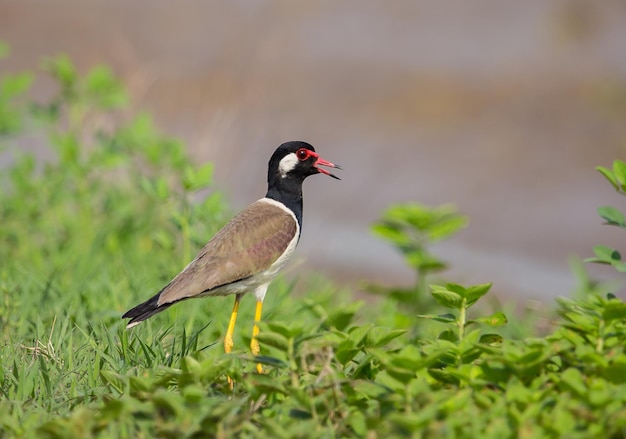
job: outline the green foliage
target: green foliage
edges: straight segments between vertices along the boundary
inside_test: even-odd
[[[593,262],[610,265],[620,272],[626,272],[626,262],[622,261],[622,257],[620,252],[614,248],[602,245],[598,245],[593,248],[595,257],[585,259],[588,262]],[[620,160],[613,161],[613,169],[610,170],[601,166],[595,168],[609,181],[616,191],[622,195],[626,195],[626,163]],[[599,216],[605,220],[606,224],[626,229],[626,223],[624,214],[617,208],[610,206],[603,206],[597,209]]]
[[[57,93],[45,102],[32,103],[27,92],[36,74],[5,75],[0,81],[0,125],[10,165],[0,175],[0,262],[0,430],[23,436],[24,429],[50,415],[65,413],[74,407],[101,398],[105,393],[98,372],[106,364],[118,370],[128,368],[128,356],[114,359],[112,352],[128,335],[116,335],[122,311],[154,291],[188,262],[191,250],[219,227],[225,216],[220,194],[210,194],[201,202],[195,201],[197,191],[211,185],[211,165],[195,167],[180,142],[158,133],[147,115],[127,118],[110,110],[125,103],[124,89],[107,68],[97,67],[81,76],[66,56],[46,61],[46,70],[58,84]],[[140,361],[148,365],[174,360],[155,344],[172,337],[171,330],[158,332],[153,341],[141,342],[141,353],[161,352]],[[42,139],[49,150],[39,160],[20,145],[25,136]],[[184,331],[194,331],[193,309]],[[187,353],[183,347],[178,357]]]
[[[118,332],[121,341],[99,372],[99,386],[110,396],[71,411],[68,416],[54,418],[40,425],[36,432],[47,437],[231,437],[240,435],[254,437],[323,437],[404,436],[431,437],[574,437],[624,437],[626,426],[624,418],[626,404],[624,303],[614,298],[571,301],[561,301],[558,328],[547,337],[510,340],[473,330],[460,337],[458,317],[444,315],[433,319],[446,328],[434,339],[409,339],[404,331],[372,325],[359,325],[350,317],[342,330],[332,325],[330,315],[336,304],[335,294],[326,294],[299,302],[281,294],[275,312],[280,313],[263,325],[260,337],[264,355],[255,359],[242,352],[227,356],[216,347],[183,355],[169,365],[144,364],[116,372],[107,363],[115,364],[123,358],[144,357],[140,341]],[[453,284],[432,290],[458,294],[466,300],[466,307],[446,302],[448,308],[457,313],[472,306],[468,304],[489,289],[488,285],[465,287]],[[502,325],[506,319],[500,314],[465,321],[465,327],[479,323]],[[266,372],[263,376],[251,372],[256,361],[264,363]],[[233,376],[237,385],[231,393],[225,376]],[[156,351],[163,340],[157,341],[149,348]],[[97,351],[106,349],[101,342]]]
[[[491,284],[465,286],[453,283],[431,286],[431,300],[441,310],[408,321],[395,312],[407,306],[391,294],[375,304],[355,302],[325,282],[307,278],[298,283],[311,293],[294,298],[294,285],[279,279],[269,289],[260,336],[262,356],[253,358],[247,350],[253,317],[253,300],[242,301],[233,354],[225,355],[220,342],[233,298],[183,302],[128,332],[119,316],[132,305],[150,295],[176,274],[226,217],[220,196],[210,192],[212,165],[195,166],[180,143],[158,133],[148,116],[116,119],[115,109],[124,102],[122,87],[104,67],[83,75],[63,56],[44,64],[58,85],[58,93],[47,102],[30,103],[25,84],[6,86],[13,91],[0,96],[0,126],[11,126],[3,139],[14,158],[1,177],[0,213],[0,438],[295,437],[422,437],[549,438],[626,437],[626,304],[612,295],[603,296],[589,279],[580,277],[588,296],[559,300],[553,328],[539,338],[524,320],[518,338],[507,337],[505,313],[481,311]],[[429,255],[427,245],[452,233],[465,223],[448,210],[450,223],[403,217],[394,239],[409,254]],[[39,135],[50,149],[44,161],[20,150],[20,134]],[[254,373],[256,362],[264,364],[265,374]],[[435,265],[426,263],[421,274],[431,274]],[[235,388],[231,391],[227,377],[234,378]]]
[[[0,136],[12,135],[18,133],[22,129],[23,125],[24,102],[26,94],[29,90],[33,81],[34,77],[29,71],[16,74],[7,74],[0,78]],[[0,62],[8,53],[8,46],[4,45],[0,41]]]
[[[372,226],[372,230],[376,235],[389,242],[401,252],[408,266],[415,270],[417,282],[413,288],[405,289],[369,288],[373,291],[390,297],[405,304],[411,311],[415,312],[424,307],[427,293],[428,278],[431,274],[444,270],[448,265],[430,251],[430,246],[439,241],[449,238],[468,224],[468,218],[458,213],[453,205],[445,205],[430,207],[415,203],[407,203],[392,206],[385,211],[379,221]]]
[[[596,169],[599,172],[608,180],[617,192],[623,195],[626,194],[626,163],[620,160],[616,160],[613,162],[613,166],[611,170],[606,168],[602,166],[597,166]]]
[[[418,315],[419,318],[429,319],[444,323],[450,323],[456,325],[458,333],[452,334],[449,329],[439,335],[439,339],[447,339],[453,341],[463,341],[465,334],[465,328],[473,324],[481,324],[494,327],[503,325],[507,323],[507,317],[501,312],[497,312],[491,315],[478,318],[474,320],[467,320],[467,310],[489,291],[491,284],[482,284],[476,285],[466,288],[460,285],[449,282],[446,286],[433,285],[431,286],[433,298],[441,305],[446,308],[458,311],[458,315],[448,314],[434,314]],[[500,336],[493,334],[485,334],[479,340],[489,340],[490,344],[501,340]]]

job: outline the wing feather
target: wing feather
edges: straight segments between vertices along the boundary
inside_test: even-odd
[[[162,290],[158,300],[158,306],[184,299],[206,294],[222,286],[244,279],[269,268],[284,252],[298,231],[297,223],[293,214],[274,204],[261,199],[242,211],[220,230],[201,250],[193,261]]]

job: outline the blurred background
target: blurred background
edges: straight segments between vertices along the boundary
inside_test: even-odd
[[[215,162],[217,188],[223,190],[235,211],[265,194],[266,164],[275,147],[286,140],[304,140],[313,144],[325,159],[343,165],[342,182],[320,177],[306,181],[304,231],[292,273],[311,268],[352,286],[363,280],[402,285],[413,283],[413,274],[393,248],[370,234],[369,227],[391,203],[412,201],[433,205],[452,203],[471,218],[469,227],[434,250],[453,266],[446,275],[460,282],[494,282],[493,292],[503,298],[546,299],[570,293],[575,283],[567,263],[569,255],[591,256],[594,244],[620,246],[618,229],[603,227],[595,208],[622,201],[593,168],[625,157],[626,133],[626,3],[620,0],[571,0],[508,2],[477,0],[470,2],[401,1],[385,2],[359,0],[302,2],[245,0],[214,2],[195,1],[59,0],[52,2],[28,0],[0,0],[0,38],[12,46],[12,56],[0,63],[0,73],[36,68],[43,57],[66,52],[83,71],[101,62],[111,66],[130,91],[134,109],[151,111],[162,130],[185,140],[197,160]],[[595,276],[615,277],[612,268],[590,267]],[[34,92],[43,96],[52,93],[41,80]]]

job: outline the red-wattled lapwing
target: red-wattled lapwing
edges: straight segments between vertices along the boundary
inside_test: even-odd
[[[322,159],[310,144],[298,141],[281,144],[273,154],[268,165],[268,190],[266,196],[253,203],[230,221],[204,246],[194,260],[155,296],[125,313],[122,318],[131,318],[126,328],[131,328],[157,313],[180,301],[197,297],[235,295],[235,301],[224,340],[225,353],[231,352],[233,345],[233,336],[240,300],[245,293],[253,291],[256,299],[255,321],[251,341],[251,351],[256,357],[260,350],[257,338],[259,330],[257,323],[261,320],[262,304],[269,284],[293,253],[300,237],[303,206],[302,195],[302,184],[306,177],[320,173],[340,179],[318,165],[340,169],[340,166]],[[256,370],[263,372],[260,363]]]

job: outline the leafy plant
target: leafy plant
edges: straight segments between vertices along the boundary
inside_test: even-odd
[[[431,207],[416,203],[406,203],[392,206],[385,211],[379,221],[372,226],[372,231],[378,236],[394,245],[402,254],[408,266],[416,271],[416,285],[410,289],[403,289],[371,288],[376,292],[391,296],[392,298],[409,306],[412,311],[423,309],[428,289],[428,280],[431,275],[446,268],[447,264],[431,252],[430,248],[434,243],[449,238],[468,224],[468,218],[458,213],[455,207],[449,204]]]
[[[180,143],[157,132],[148,116],[116,117],[126,99],[121,97],[121,84],[104,68],[81,75],[66,57],[45,62],[60,89],[49,101],[32,104],[23,85],[7,86],[11,91],[0,96],[0,126],[10,126],[1,139],[13,158],[1,175],[0,214],[0,438],[271,437],[370,437],[549,438],[626,437],[626,305],[614,295],[605,296],[589,279],[582,277],[584,296],[560,300],[547,335],[538,336],[531,324],[510,313],[519,329],[515,338],[507,334],[504,314],[478,312],[492,284],[465,286],[452,283],[431,286],[430,301],[444,310],[400,321],[393,312],[400,309],[405,317],[413,313],[404,296],[389,295],[375,304],[358,302],[328,282],[307,278],[297,283],[311,294],[295,295],[295,283],[280,279],[271,285],[260,340],[266,374],[254,374],[256,360],[245,349],[225,355],[219,343],[231,304],[219,298],[180,304],[128,332],[119,316],[131,304],[163,284],[188,261],[187,255],[207,239],[223,219],[224,207],[219,195],[206,190],[211,180],[211,165],[195,166]],[[393,232],[427,278],[435,272],[428,246],[446,232],[427,234],[438,227],[425,220],[422,230],[407,217]],[[20,150],[20,135],[38,135],[50,149],[46,161]],[[252,322],[254,302],[243,300],[239,320]],[[247,346],[249,331],[242,331],[235,346]],[[458,230],[460,220],[452,220],[443,230]],[[228,384],[228,376],[235,378],[234,391]],[[407,236],[425,234],[424,240]]]
[[[153,332],[147,324],[137,353],[146,358],[116,357],[111,353],[120,340],[128,342],[128,334],[113,335],[122,324],[120,313],[137,299],[130,298],[155,289],[187,263],[192,249],[218,228],[226,210],[219,194],[209,192],[204,200],[196,201],[196,193],[211,185],[212,165],[196,166],[186,154],[181,143],[159,133],[145,114],[130,119],[117,113],[127,100],[121,84],[106,67],[96,67],[81,76],[66,56],[45,61],[45,70],[58,84],[57,93],[47,101],[34,103],[28,98],[28,88],[36,75],[32,72],[0,78],[0,120],[10,166],[1,173],[0,210],[0,293],[0,438],[5,430],[21,436],[31,422],[71,410],[75,406],[99,399],[104,394],[98,371],[108,366],[123,370],[133,364],[171,363],[179,346],[170,341],[172,329]],[[21,147],[22,136],[37,137],[48,149],[41,160]],[[190,309],[179,357],[187,354],[190,346],[198,345],[197,336],[185,342],[185,332],[199,334],[193,326],[195,312]]]
[[[432,285],[432,296],[438,303],[446,308],[458,311],[458,315],[448,314],[433,315],[435,314],[420,315],[417,317],[434,320],[439,322],[455,324],[457,331],[455,335],[448,332],[442,333],[439,338],[443,337],[454,340],[463,341],[465,334],[465,329],[469,326],[475,324],[483,324],[491,326],[500,326],[507,323],[506,316],[501,312],[497,312],[489,316],[481,317],[471,320],[467,320],[467,312],[482,296],[486,295],[493,284],[481,284],[472,286],[467,288],[458,284],[448,283],[446,286]],[[489,339],[490,343],[496,341],[492,335],[488,334],[484,339]]]
[[[34,77],[31,72],[23,72],[16,74],[7,74],[0,78],[0,136],[14,135],[18,133],[22,130],[24,122],[25,104],[25,97],[32,84]],[[0,61],[9,55],[9,46],[0,42]]]
[[[606,168],[602,166],[597,166],[596,169],[599,172],[609,181],[617,192],[623,195],[626,194],[626,164],[620,160],[616,160],[613,162],[613,166],[611,170]]]
[[[601,245],[594,246],[595,257],[586,259],[587,262],[593,262],[605,264],[613,266],[618,272],[626,272],[626,262],[622,261],[622,257],[620,252],[612,247]],[[626,195],[626,163],[620,160],[614,160],[612,171],[602,166],[595,167],[611,184],[618,193],[622,195]],[[598,208],[598,215],[605,220],[606,224],[626,229],[626,221],[623,212],[612,206],[603,206]]]

